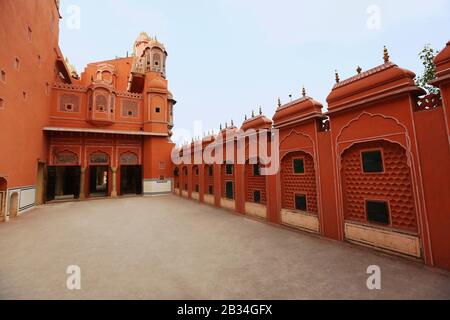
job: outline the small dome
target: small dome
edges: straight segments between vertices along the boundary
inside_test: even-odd
[[[150,39],[147,33],[145,32],[141,32],[137,39],[136,38],[136,42],[147,41],[151,40]]]

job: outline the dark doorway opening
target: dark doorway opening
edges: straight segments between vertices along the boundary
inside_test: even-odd
[[[139,195],[142,194],[142,166],[138,165],[127,165],[125,166],[121,166],[120,179],[120,189],[121,195],[128,195],[135,194]]]
[[[46,197],[46,201],[58,200],[73,199],[78,199],[80,195],[80,184],[81,166],[52,166],[48,167],[47,176]]]
[[[90,175],[89,184],[89,192],[91,197],[104,197],[108,195],[108,176],[109,166],[90,166],[89,171],[89,177]]]

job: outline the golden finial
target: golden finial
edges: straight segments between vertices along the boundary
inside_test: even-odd
[[[386,63],[388,63],[390,58],[388,50],[386,46],[384,46],[384,56],[383,56],[385,64]]]
[[[361,74],[362,70],[363,69],[359,66],[358,66],[356,71],[357,71],[358,74]]]
[[[246,113],[245,116],[245,121],[249,120],[248,119]]]
[[[260,105],[259,110],[259,114],[262,115],[263,113],[262,112],[262,108]]]
[[[278,106],[281,107],[282,103],[281,105],[281,100],[282,99],[278,98]]]
[[[339,84],[340,80],[339,74],[337,70],[335,70],[335,78],[337,84],[338,82]]]
[[[304,86],[303,85],[302,92],[302,96],[305,97],[306,97],[306,90]]]
[[[231,121],[231,127],[234,127],[234,122],[232,118]]]
[[[256,117],[255,116],[254,110],[252,110],[252,118]]]
[[[220,128],[221,132],[223,128],[222,125],[223,124],[220,124]]]
[[[226,121],[225,123],[225,127],[227,130],[228,126],[228,123]]]

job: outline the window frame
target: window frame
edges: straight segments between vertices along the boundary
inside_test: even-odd
[[[303,156],[299,157],[293,157],[292,160],[292,170],[293,174],[298,176],[302,176],[306,175],[305,157]],[[299,173],[296,173],[295,170],[295,161],[297,160],[302,160],[303,166],[303,172]]]
[[[16,56],[14,60],[14,65],[13,63],[14,68],[16,71],[20,71],[21,63],[20,58]]]
[[[385,159],[384,155],[383,148],[379,147],[380,148],[372,148],[364,149],[360,150],[360,157],[361,173],[365,175],[371,175],[375,174],[375,175],[379,174],[383,174],[386,172],[385,163]],[[366,172],[364,169],[364,161],[363,154],[365,153],[369,153],[371,152],[380,152],[381,156],[381,159],[382,171],[372,172]]]
[[[295,211],[308,213],[308,196],[306,192],[304,193],[294,193],[293,197],[294,203],[294,207]],[[305,210],[303,210],[297,209],[296,200],[297,196],[304,196],[305,198]]]
[[[252,173],[253,177],[261,177],[261,164],[259,163],[255,164],[252,164]],[[255,169],[256,165],[258,168],[258,174],[255,174]]]
[[[366,222],[369,224],[384,227],[392,227],[392,218],[391,205],[389,200],[388,199],[384,199],[378,198],[379,199],[373,198],[364,198],[364,210]],[[368,210],[367,206],[368,202],[386,203],[387,208],[388,212],[388,224],[386,224],[379,222],[369,220],[368,214]]]
[[[5,70],[0,70],[0,82],[1,82],[5,84],[7,83],[7,74]]]
[[[257,189],[255,190],[253,190],[253,203],[257,204],[261,204],[262,200],[262,194],[261,190]],[[256,199],[255,194],[258,193],[259,193],[259,201],[256,201]]]
[[[234,187],[235,189],[234,182],[231,180],[226,180],[225,183],[225,198],[229,200],[235,200],[235,192]],[[231,188],[232,194],[230,199],[228,196],[227,188],[228,184],[232,184],[231,185],[232,190]]]
[[[225,163],[225,174],[228,176],[232,176],[234,173],[234,164]],[[228,173],[228,168],[230,167],[231,169],[231,173]]]

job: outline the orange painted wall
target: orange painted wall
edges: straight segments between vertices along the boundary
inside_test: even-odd
[[[55,61],[57,57],[59,26],[59,13],[54,1],[43,1],[15,0],[13,1],[0,1],[0,18],[1,22],[0,35],[1,42],[0,49],[0,69],[6,73],[6,83],[0,81],[0,98],[4,99],[4,106],[0,111],[0,176],[6,177],[8,181],[8,188],[36,185],[37,164],[38,160],[47,161],[47,148],[42,128],[49,123],[49,106],[51,99],[47,85],[52,86],[55,74]],[[15,61],[17,57],[20,62],[19,70],[15,69]],[[31,28],[31,41],[29,37],[28,28]],[[26,100],[22,95],[26,91]]]
[[[450,226],[450,199],[449,195],[450,187],[450,150],[447,146],[446,125],[442,107],[438,109],[416,112],[414,117],[417,134],[421,170],[425,193],[424,194],[427,210],[434,264],[440,267],[450,269],[450,238],[449,234]],[[443,92],[447,94],[450,92]]]

